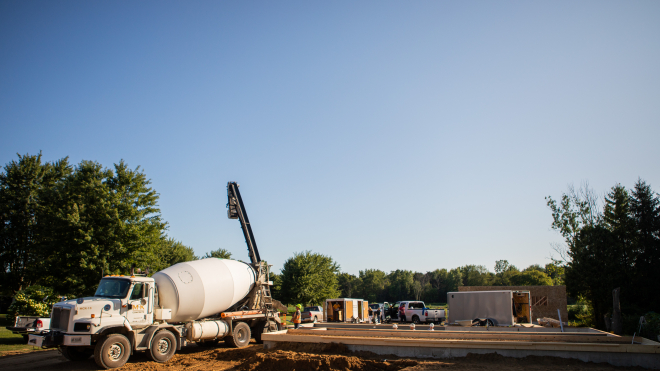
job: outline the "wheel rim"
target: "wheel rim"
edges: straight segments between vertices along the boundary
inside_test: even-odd
[[[237,340],[241,343],[242,343],[246,341],[247,335],[246,331],[244,329],[240,329],[237,334]]]
[[[112,361],[116,361],[120,359],[122,356],[124,352],[123,345],[120,343],[114,343],[109,347],[108,352],[108,356]]]
[[[317,323],[317,317],[314,317],[314,318],[313,322],[316,323]]]
[[[167,354],[170,348],[170,342],[168,341],[169,340],[164,338],[159,340],[157,345],[157,349],[160,354]]]

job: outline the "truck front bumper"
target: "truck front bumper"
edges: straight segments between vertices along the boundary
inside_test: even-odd
[[[56,347],[60,345],[64,345],[64,334],[57,332],[48,332],[37,335],[33,334],[29,334],[28,345],[48,348],[52,347]]]

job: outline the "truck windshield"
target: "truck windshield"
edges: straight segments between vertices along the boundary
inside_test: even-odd
[[[130,285],[130,280],[122,279],[102,279],[97,290],[96,289],[95,297],[114,298],[125,298],[128,292]]]

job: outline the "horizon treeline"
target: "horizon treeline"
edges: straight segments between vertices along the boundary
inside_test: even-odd
[[[446,292],[456,292],[460,286],[518,286],[541,285],[563,285],[563,268],[554,261],[542,267],[536,263],[522,270],[511,264],[506,260],[498,260],[494,268],[495,272],[491,272],[484,265],[467,265],[451,269],[438,269],[424,273],[407,270],[396,270],[389,273],[376,269],[367,269],[359,272],[358,276],[343,272],[338,274],[338,287],[342,297],[351,297],[362,298],[371,302],[394,302],[402,300],[421,300],[427,303],[446,303]]]

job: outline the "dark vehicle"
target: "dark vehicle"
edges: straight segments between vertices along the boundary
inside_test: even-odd
[[[383,303],[383,318],[384,318],[383,322],[389,323],[393,321],[396,322],[400,321],[399,316],[399,307],[401,302],[396,302],[396,303],[392,305],[387,302]]]

